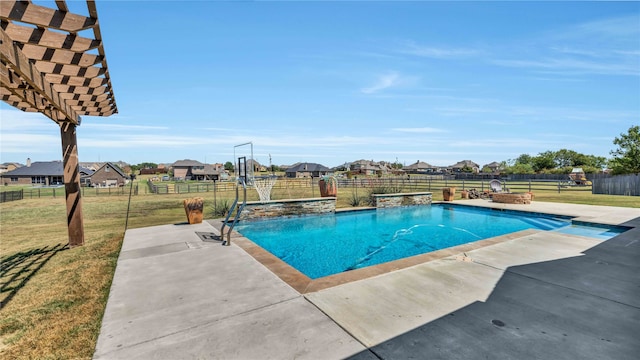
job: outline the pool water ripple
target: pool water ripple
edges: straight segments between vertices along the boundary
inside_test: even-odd
[[[416,206],[340,213],[327,215],[281,218],[258,221],[242,222],[235,228],[241,234],[312,279],[356,269],[502,235],[528,229],[552,230],[570,227],[570,219],[532,214],[525,216],[516,213],[442,204],[435,204],[431,206]]]

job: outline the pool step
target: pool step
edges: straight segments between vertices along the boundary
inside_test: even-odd
[[[571,224],[565,221],[549,218],[536,217],[534,218],[527,218],[522,220],[534,226],[539,229],[544,230],[552,230],[560,228]]]

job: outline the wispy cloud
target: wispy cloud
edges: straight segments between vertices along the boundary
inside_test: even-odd
[[[14,133],[7,133],[2,135],[2,153],[45,153],[49,152],[53,149],[60,149],[60,155],[62,155],[60,144],[60,139],[59,135],[53,134]]]
[[[558,38],[579,39],[589,38],[593,41],[602,41],[619,43],[622,42],[627,42],[635,38],[636,45],[640,29],[638,25],[640,22],[640,16],[635,14],[633,15],[613,17],[600,19],[579,24],[569,28],[566,31],[555,34]]]
[[[395,72],[390,72],[383,75],[380,75],[372,86],[366,87],[361,89],[361,92],[365,94],[372,94],[377,93],[392,87],[398,86],[401,82],[401,77],[399,73]]]
[[[569,58],[560,59],[556,58],[544,58],[536,60],[494,60],[493,64],[510,67],[528,68],[542,72],[550,73],[575,74],[625,75],[640,76],[640,66],[633,63],[622,63],[602,62],[588,61]]]
[[[488,61],[495,65],[514,68],[528,69],[537,73],[560,74],[573,76],[589,74],[600,75],[631,76],[640,76],[640,26],[640,16],[629,16],[609,18],[578,24],[563,28],[558,28],[531,41],[525,52],[510,51],[509,57],[496,58]]]
[[[437,47],[418,44],[412,41],[407,41],[403,43],[401,48],[396,51],[399,53],[421,57],[441,59],[462,58],[477,56],[483,52],[475,48]]]
[[[159,126],[139,125],[119,124],[95,123],[87,123],[83,122],[81,126],[84,128],[88,128],[106,130],[166,130],[170,128],[166,126]]]
[[[416,128],[392,128],[391,131],[399,132],[416,133],[442,133],[449,132],[446,130],[437,128],[427,127],[420,127]]]
[[[56,127],[55,123],[40,113],[31,113],[13,109],[0,109],[0,129],[3,131],[10,131],[18,129],[22,131],[29,130],[41,130],[47,127]]]
[[[59,128],[53,121],[38,113],[29,113],[11,109],[0,109],[0,129],[1,133],[0,150],[0,155],[20,153],[27,154],[47,153],[54,149],[59,150],[61,155]]]

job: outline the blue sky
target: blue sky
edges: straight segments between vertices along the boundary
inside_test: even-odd
[[[287,164],[304,161],[333,166],[360,159],[399,161],[408,165],[418,160],[445,167],[467,158],[481,164],[566,148],[590,155],[610,157],[614,138],[640,122],[640,2],[325,2],[97,1],[101,30],[119,114],[107,118],[84,117],[78,131],[79,161],[111,161],[171,163],[184,158],[208,163],[233,161],[233,145],[253,141],[256,160],[262,163]],[[22,113],[3,103],[0,107],[1,162],[14,162],[61,160],[59,127],[42,115]]]

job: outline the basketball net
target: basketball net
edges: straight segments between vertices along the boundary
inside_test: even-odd
[[[257,191],[261,202],[270,201],[270,196],[272,188],[276,181],[276,176],[268,176],[270,177],[256,178],[253,179],[253,184]]]

